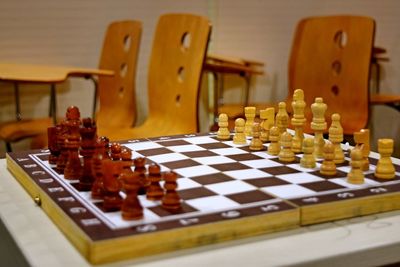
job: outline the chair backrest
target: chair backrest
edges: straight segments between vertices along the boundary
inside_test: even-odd
[[[171,132],[182,133],[192,133],[198,131],[198,105],[199,91],[202,73],[202,69],[206,54],[211,27],[209,20],[205,17],[188,14],[167,14],[160,17],[155,32],[148,74],[148,84],[149,120],[163,120],[165,126],[173,128]]]
[[[369,83],[370,65],[374,39],[375,23],[372,18],[356,16],[326,16],[324,17],[312,17],[301,20],[297,26],[292,47],[289,63],[289,90],[288,101],[291,102],[294,90],[298,88],[303,89],[307,106],[306,115],[309,123],[313,117],[310,108],[316,97],[322,97],[328,106],[326,117],[329,126],[332,113],[340,113],[341,121],[345,134],[351,134],[365,127],[368,123],[369,107]]]
[[[114,128],[123,127],[127,128],[133,126],[136,120],[136,102],[135,89],[136,73],[138,54],[142,30],[142,22],[128,20],[114,22],[109,25],[105,36],[99,65],[100,69],[104,69],[113,70],[116,74],[112,77],[100,76],[98,82],[99,104],[99,109],[96,116],[98,126],[102,128]]]

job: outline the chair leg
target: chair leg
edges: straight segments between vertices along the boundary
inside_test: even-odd
[[[6,151],[8,152],[12,152],[12,150],[11,143],[9,142],[5,142],[6,147]]]

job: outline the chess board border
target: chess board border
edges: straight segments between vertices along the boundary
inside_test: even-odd
[[[161,230],[154,231],[145,227],[143,232],[133,235],[115,231],[103,225],[102,228],[90,228],[97,223],[87,218],[87,229],[71,217],[71,206],[62,207],[49,192],[49,187],[54,186],[47,176],[42,177],[44,182],[40,182],[31,175],[33,170],[40,177],[43,166],[38,169],[27,170],[19,159],[27,160],[27,166],[35,162],[28,154],[39,154],[45,152],[38,150],[7,154],[7,167],[14,176],[74,245],[88,261],[95,264],[155,254],[179,249],[210,244],[243,237],[280,231],[311,224],[393,210],[400,209],[400,182],[387,183],[383,186],[369,186],[365,188],[348,189],[344,191],[319,194],[309,197],[284,199],[279,202],[292,208],[276,210],[272,209],[260,214],[248,216],[235,217],[235,212],[223,219],[219,218],[199,224],[190,224],[190,218],[185,222],[189,224],[174,228],[168,227]],[[190,135],[123,141],[119,143],[132,143],[145,141],[160,142],[164,140],[171,140],[199,136],[209,136],[209,134],[194,134]],[[378,158],[378,154],[371,152],[372,158]],[[77,214],[80,214],[80,208],[73,207]],[[93,235],[93,232],[102,233],[100,237]],[[399,167],[400,159],[393,159]],[[275,198],[273,204],[278,203]]]

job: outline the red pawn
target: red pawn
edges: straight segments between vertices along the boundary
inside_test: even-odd
[[[146,176],[146,166],[145,168],[146,159],[143,157],[138,157],[134,159],[134,171],[139,173],[140,175],[140,187],[138,193],[139,195],[143,195],[146,194],[147,189],[150,184]]]
[[[160,166],[156,164],[151,164],[148,169],[149,174],[148,175],[148,179],[150,183],[149,187],[147,189],[146,196],[148,200],[160,200],[163,198],[164,194],[163,190],[160,185],[160,182],[162,178],[161,175]]]
[[[177,179],[177,175],[175,172],[171,171],[164,174],[164,188],[166,191],[166,193],[162,200],[162,205],[166,210],[175,211],[180,209],[181,207],[181,199],[179,195],[176,191],[178,185],[176,181]]]
[[[102,138],[98,138],[95,144],[95,152],[92,159],[92,173],[94,177],[94,182],[92,186],[91,193],[92,198],[95,199],[103,199],[104,197],[104,192],[103,173],[102,162],[104,159],[108,159],[108,156],[105,151],[106,149],[105,144],[106,140]]]
[[[108,159],[102,161],[103,176],[104,194],[104,198],[103,207],[105,211],[113,211],[120,210],[122,203],[122,199],[120,195],[120,191],[122,186],[118,178],[120,174],[121,170],[121,165]]]

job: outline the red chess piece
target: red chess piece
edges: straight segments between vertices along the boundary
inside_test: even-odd
[[[164,174],[164,188],[166,191],[166,193],[162,200],[162,205],[164,209],[175,211],[181,208],[181,199],[179,195],[176,191],[178,185],[176,181],[177,179],[177,174],[171,171]]]
[[[120,178],[123,184],[123,187],[126,193],[126,197],[123,202],[121,207],[122,217],[125,220],[137,220],[143,218],[143,208],[138,198],[137,192],[140,186],[139,180],[140,176],[138,172],[122,173]]]
[[[60,150],[57,143],[57,127],[55,126],[50,126],[52,127],[48,127],[47,131],[48,137],[48,146],[50,153],[49,158],[48,160],[50,165],[56,165],[57,163],[58,158],[60,154]]]
[[[103,205],[103,209],[106,211],[113,211],[120,210],[122,203],[122,199],[120,195],[120,191],[122,187],[120,182],[118,178],[120,174],[121,170],[121,164],[118,162],[114,162],[108,159],[102,161],[103,177],[104,192]]]
[[[146,191],[150,183],[147,178],[146,175],[146,166],[145,168],[146,159],[143,157],[138,157],[134,159],[134,171],[138,172],[140,175],[140,187],[138,193],[139,195],[143,195],[146,194]]]
[[[59,125],[56,126],[57,136],[57,147],[59,148],[60,152],[56,165],[56,169],[59,174],[64,174],[65,167],[68,159],[68,151],[65,146],[65,141],[67,137],[67,132],[66,121],[62,121]]]
[[[121,160],[121,154],[122,148],[120,144],[118,143],[112,143],[111,146],[111,158],[113,161],[117,161]]]
[[[65,126],[67,130],[66,137],[64,144],[65,148],[68,152],[68,157],[64,171],[64,178],[74,180],[80,179],[82,175],[82,167],[81,162],[79,156],[79,148],[81,143],[81,139],[79,131],[80,125],[81,124],[80,117],[79,109],[74,106],[70,106],[67,111],[66,116]]]
[[[160,166],[156,164],[151,164],[148,169],[149,173],[148,175],[148,179],[150,183],[149,187],[148,187],[146,192],[146,196],[148,200],[160,200],[163,198],[164,194],[163,190],[160,185],[160,182],[162,178],[161,175]]]
[[[106,140],[102,138],[98,138],[95,144],[95,152],[92,158],[92,173],[94,177],[94,180],[91,191],[91,195],[93,199],[103,199],[104,195],[104,191],[103,176],[102,161],[105,159],[109,159],[106,157],[105,150],[105,144]]]
[[[92,187],[94,181],[94,177],[92,173],[92,169],[93,155],[95,153],[96,133],[96,126],[94,122],[93,122],[91,118],[84,118],[83,121],[83,127],[80,128],[81,142],[81,148],[80,153],[83,158],[83,173],[79,180],[80,180],[79,185],[79,189],[83,191],[90,191]]]

